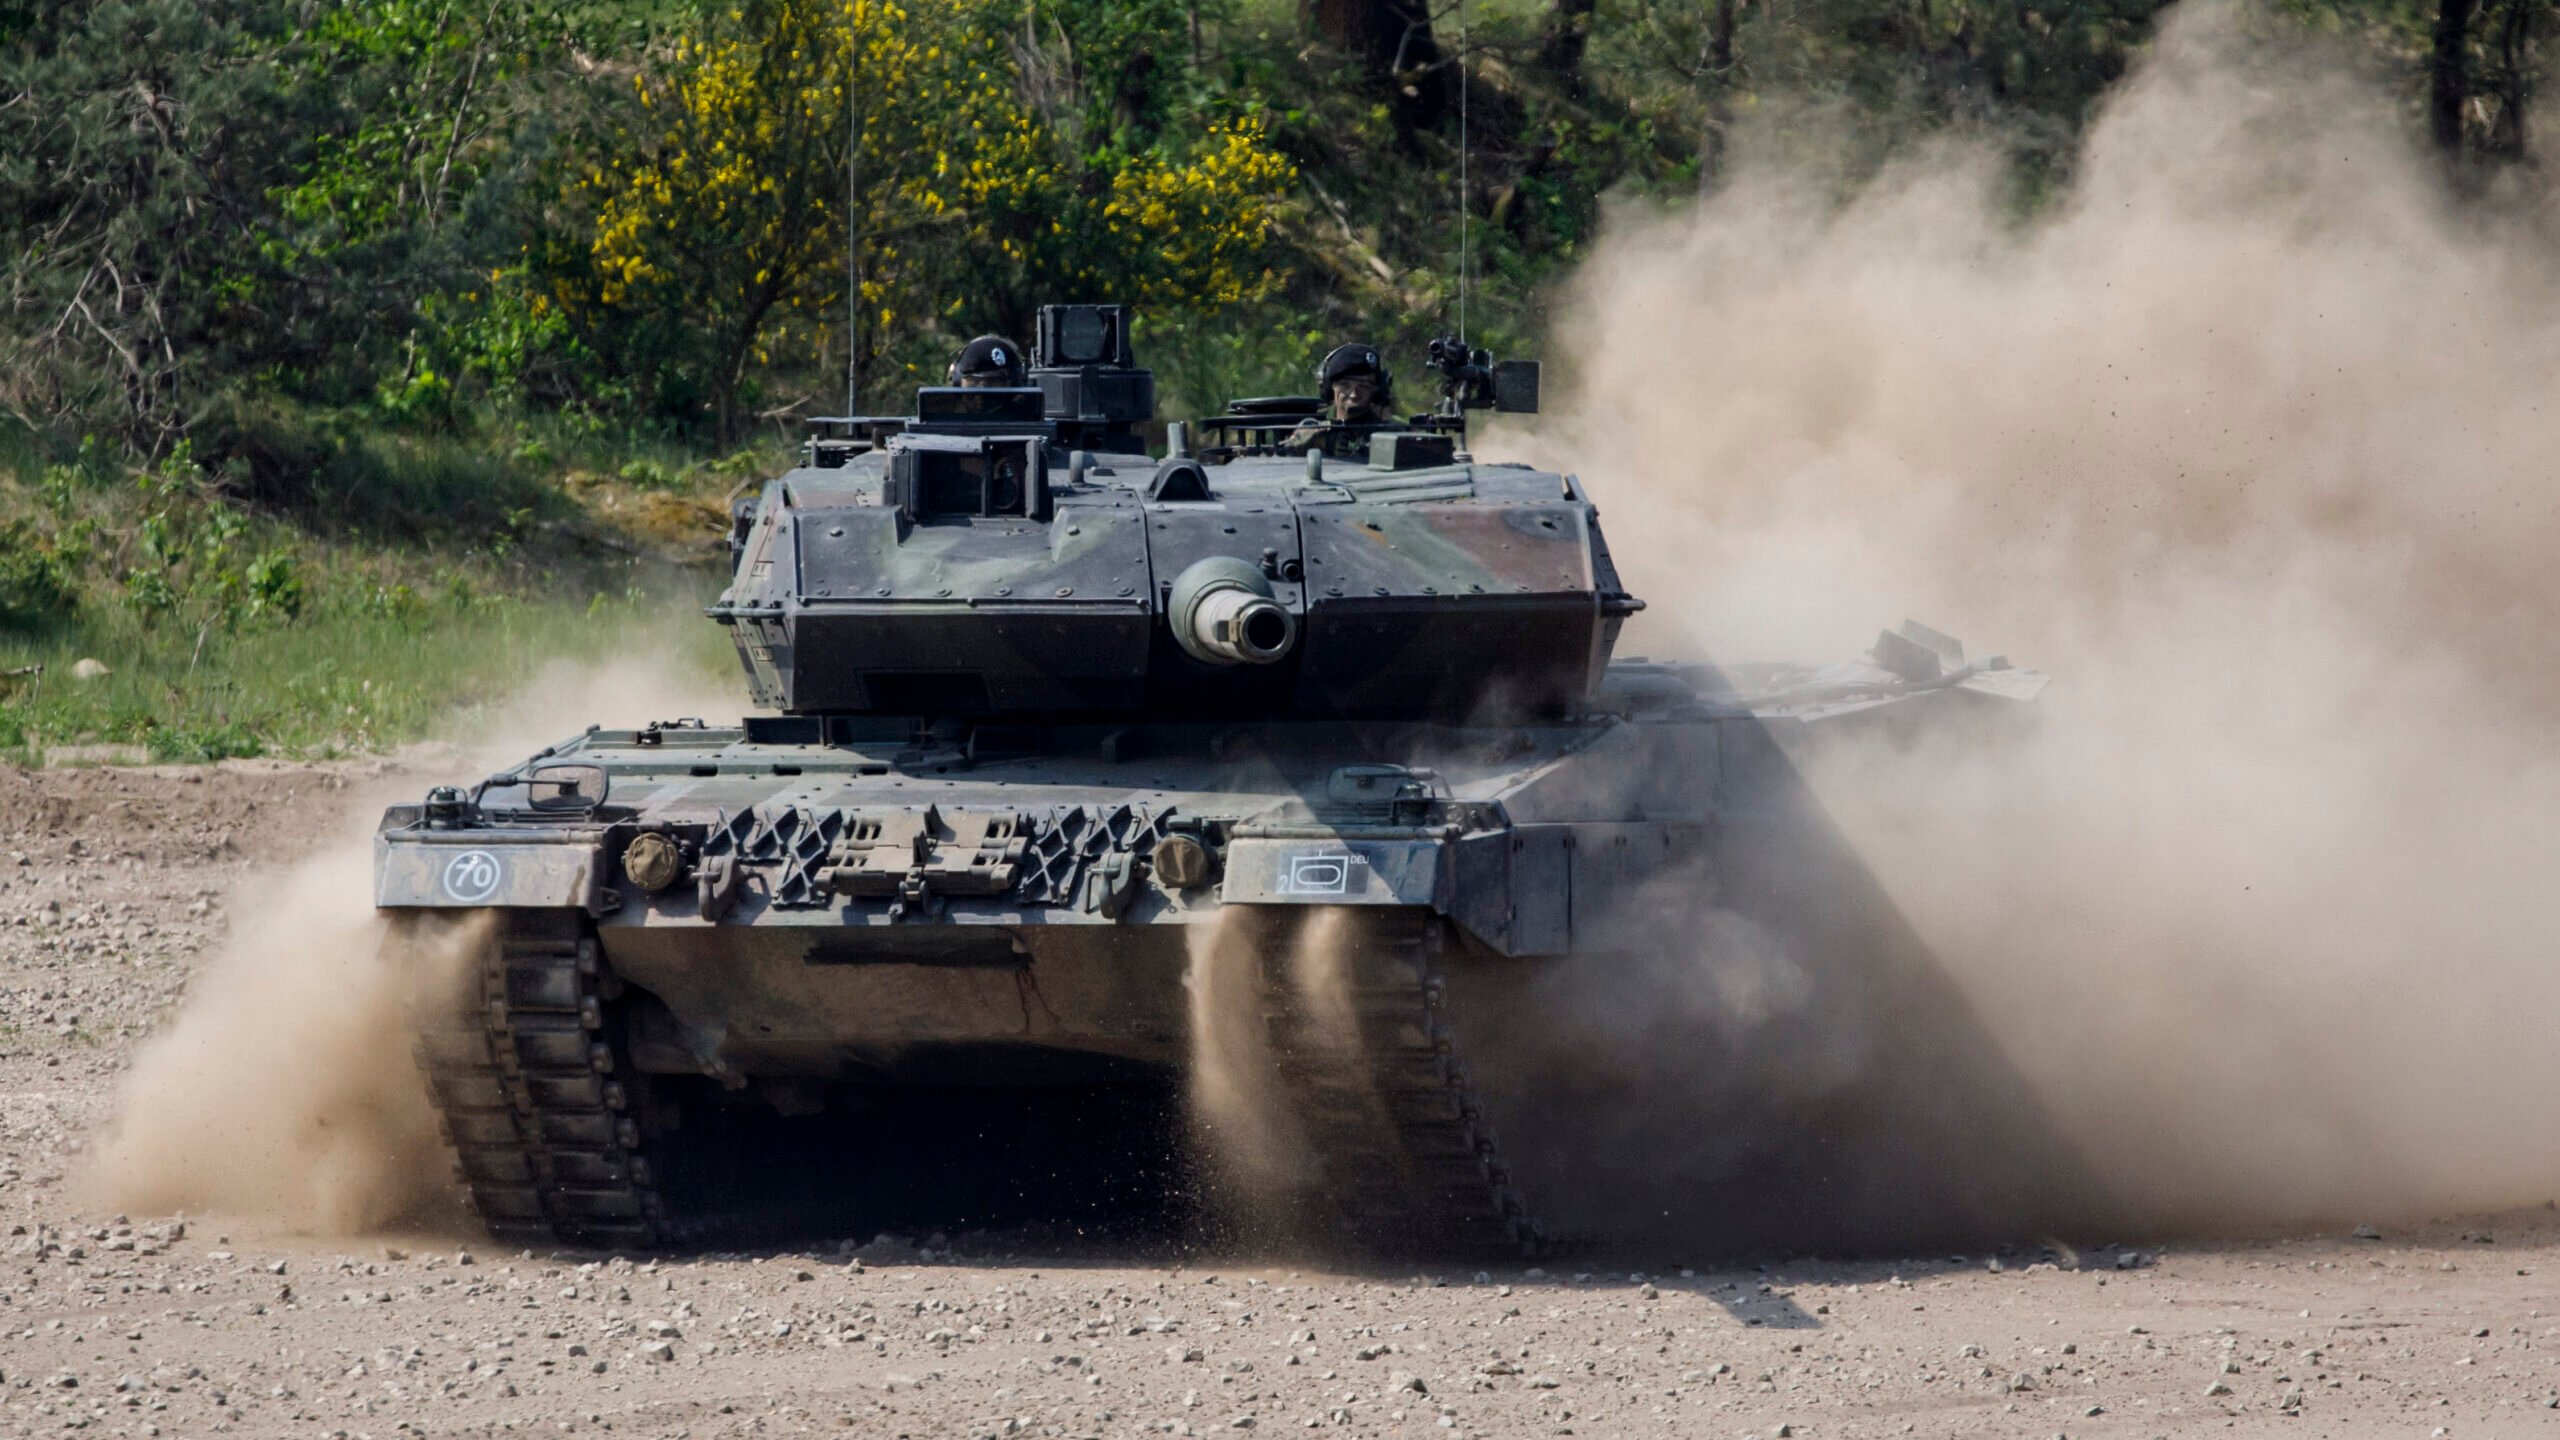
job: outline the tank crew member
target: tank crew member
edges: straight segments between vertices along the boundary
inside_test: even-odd
[[[1327,426],[1376,426],[1392,422],[1392,376],[1377,348],[1363,341],[1341,344],[1325,356],[1316,373],[1324,409],[1293,432],[1285,443],[1289,449],[1303,450],[1325,439]],[[1357,445],[1366,446],[1366,436],[1354,430],[1350,438]]]
[[[1027,384],[1025,355],[1018,345],[1002,336],[983,335],[969,342],[951,363],[947,373],[947,384],[965,388],[1018,388]]]

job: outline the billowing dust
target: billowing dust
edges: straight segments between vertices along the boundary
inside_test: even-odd
[[[1239,1242],[1261,1247],[1292,1240],[1294,1199],[1310,1180],[1307,1142],[1270,1078],[1275,1056],[1264,1021],[1263,966],[1268,939],[1255,913],[1243,907],[1226,907],[1212,920],[1187,927],[1188,962],[1184,979],[1189,1019],[1189,1065],[1185,1096],[1191,1128],[1191,1150],[1213,1208]]]
[[[293,1233],[350,1234],[390,1224],[436,1224],[459,1219],[460,1201],[421,1076],[412,1060],[410,1004],[454,1004],[487,935],[486,925],[430,920],[391,949],[373,903],[371,834],[385,804],[415,799],[429,784],[471,781],[602,719],[621,724],[682,715],[735,714],[738,700],[649,667],[625,664],[551,671],[520,698],[484,719],[465,751],[426,773],[351,791],[343,827],[314,854],[233,896],[230,941],[193,984],[174,1024],[140,1051],[107,1131],[79,1184],[98,1206],[140,1213],[211,1212],[245,1225]]]
[[[1321,1252],[1331,1241],[1323,1190],[1330,1180],[1311,1136],[1276,1073],[1283,1063],[1342,1063],[1363,1046],[1353,1002],[1349,969],[1359,915],[1346,907],[1318,907],[1300,918],[1232,905],[1186,930],[1189,1037],[1185,1098],[1190,1124],[1189,1151],[1226,1245],[1265,1252]],[[1284,1054],[1266,1016],[1284,1003],[1303,1021],[1298,1054]],[[1287,996],[1270,993],[1272,983],[1287,987]]]
[[[138,1059],[118,1119],[82,1181],[101,1206],[146,1213],[221,1211],[297,1232],[352,1233],[396,1221],[435,1220],[442,1199],[434,1182],[448,1170],[432,1110],[407,1061],[405,1010],[415,985],[424,1002],[449,1001],[467,956],[486,939],[486,926],[456,924],[420,941],[404,959],[388,954],[369,905],[370,863],[365,850],[347,844],[297,867],[261,902],[218,963],[193,987],[182,1019]]]
[[[1297,947],[1290,979],[1299,1007],[1308,1019],[1317,1043],[1345,1053],[1362,1043],[1351,988],[1351,949],[1355,941],[1356,912],[1342,906],[1318,908],[1308,919]]]
[[[2456,201],[2381,82],[2254,12],[2187,5],[2093,123],[2068,197],[2030,220],[2009,219],[1997,164],[1960,146],[1934,150],[1841,193],[1826,176],[1750,171],[1691,215],[1626,217],[1565,304],[1577,383],[1561,418],[1496,445],[1591,477],[1629,585],[1655,607],[1622,648],[1730,659],[1846,659],[1907,614],[2055,675],[2037,731],[2004,743],[1816,754],[1807,776],[1971,1009],[1944,1037],[1972,1044],[1974,1017],[2108,1199],[1985,1219],[1994,1228],[2095,1219],[2203,1230],[2539,1203],[2560,1190],[2560,953],[2544,901],[2560,865],[2560,279],[2545,190]],[[1925,1088],[1930,1077],[1875,1064],[1887,1034],[1934,1033],[1918,1017],[1829,1012],[1840,992],[1791,985],[1792,965],[1732,966],[1771,947],[1694,944],[1684,1003],[1714,1024],[1679,1027],[1659,985],[1590,975],[1575,988],[1584,1089],[1623,1112],[1731,1116],[1722,1082],[1848,1064],[1875,1090]],[[1943,1163],[1964,1167],[2006,1142],[1992,1123],[1953,1132]],[[1604,1182],[1644,1189],[1678,1153],[1620,1158]]]

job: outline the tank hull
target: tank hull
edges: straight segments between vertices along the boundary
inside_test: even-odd
[[[437,916],[494,916],[496,938],[453,1007],[426,1022],[428,1068],[482,1216],[507,1237],[640,1246],[701,1234],[716,1219],[672,1210],[660,1190],[670,1157],[655,1096],[708,1092],[793,1113],[845,1094],[1137,1084],[1199,1090],[1204,1066],[1242,1084],[1312,1154],[1285,1205],[1363,1251],[1536,1251],[1556,1242],[1520,1190],[1468,1068],[1466,997],[1566,976],[1627,973],[1631,958],[1679,950],[1709,909],[1814,936],[1827,951],[1888,967],[1911,948],[1871,881],[1829,840],[1785,750],[1809,719],[1728,704],[1686,683],[1636,687],[1611,713],[1529,727],[1340,722],[974,729],[918,723],[683,725],[579,735],[462,796],[392,810],[377,837],[377,904],[412,931]],[[1519,1021],[1519,1004],[1487,999],[1489,1030]],[[1942,690],[1908,704],[1957,711],[1975,702]]]
[[[736,729],[702,729],[641,744],[634,732],[595,732],[554,747],[536,765],[600,767],[608,777],[601,806],[576,813],[478,813],[447,828],[396,810],[377,837],[377,904],[389,911],[572,909],[586,914],[617,973],[656,996],[704,1041],[702,1061],[756,1074],[826,1072],[847,1058],[942,1042],[1024,1044],[1169,1066],[1183,1062],[1185,935],[1234,907],[1412,909],[1448,919],[1467,948],[1505,957],[1612,948],[1617,893],[1685,862],[1704,864],[1718,828],[1742,821],[1784,763],[1761,720],[1742,716],[1496,728],[1333,724],[1137,729],[1046,736],[1042,753],[992,760],[897,746],[771,744]],[[675,832],[692,855],[682,882],[644,893],[618,865],[618,852],[645,829]],[[1155,874],[1155,846],[1176,835],[1205,849],[1214,870],[1187,887]],[[719,896],[702,877],[716,867],[735,876],[734,893]]]

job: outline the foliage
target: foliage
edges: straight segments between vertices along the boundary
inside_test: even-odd
[[[1619,198],[1680,201],[1723,182],[1733,146],[1819,129],[1844,180],[1949,129],[2010,149],[2024,209],[2061,192],[2081,128],[2151,35],[2160,0],[1478,0],[1461,12],[1412,0],[542,0],[476,7],[421,0],[0,0],[0,671],[42,663],[51,679],[0,695],[0,749],[111,739],[186,758],[389,742],[604,623],[630,626],[633,555],[718,555],[728,492],[786,459],[795,415],[839,408],[848,358],[859,360],[869,406],[896,408],[972,333],[1026,334],[1035,305],[1057,299],[1128,300],[1170,417],[1244,393],[1304,392],[1315,355],[1352,332],[1410,356],[1465,311],[1473,339],[1513,354],[1536,347],[1558,279],[1592,251]],[[2399,78],[2413,134],[2431,135],[2466,184],[2527,172],[2553,15],[2539,0],[2269,0],[2277,12],[2349,39]],[[1376,42],[1428,23],[1429,42],[1382,65]],[[85,687],[58,678],[93,653],[115,673]],[[849,304],[846,233],[860,234],[863,289]],[[711,626],[675,632],[716,651]]]
[[[1182,312],[1234,305],[1266,294],[1275,284],[1266,246],[1274,203],[1293,175],[1250,116],[1210,117],[1178,139],[1128,125],[1096,143],[1084,111],[1062,124],[1029,104],[1013,37],[1042,18],[1012,0],[961,0],[908,7],[882,0],[747,0],[711,13],[634,82],[634,108],[600,143],[602,155],[581,184],[594,205],[590,277],[565,276],[560,295],[617,354],[666,366],[674,393],[704,396],[720,438],[735,438],[750,367],[771,363],[775,333],[816,361],[845,306],[847,154],[858,131],[866,336],[877,362],[883,337],[922,328],[957,336],[987,328],[1019,335],[1042,298],[1098,290]]]
[[[709,576],[671,565],[636,566],[623,547],[501,545],[392,547],[365,536],[335,541],[246,506],[183,442],[153,464],[125,465],[97,444],[50,459],[0,434],[0,686],[0,748],[15,752],[101,743],[141,746],[157,758],[199,760],[272,752],[303,754],[398,744],[426,732],[453,707],[503,698],[539,664],[592,651],[595,622],[716,678],[726,644],[718,629],[697,619]],[[571,474],[643,461],[668,468],[657,502],[725,492],[738,465],[769,470],[775,457],[758,451],[729,466],[700,466],[653,446],[606,446],[565,432],[539,432]],[[467,457],[497,448],[489,435],[414,442],[412,464],[460,473]],[[716,554],[716,507],[705,505],[675,541]],[[640,492],[606,479],[594,496],[604,514]],[[73,678],[80,659],[105,662],[103,678]]]
[[[512,185],[543,152],[527,103],[529,77],[557,53],[557,17],[542,5],[465,7],[417,0],[357,0],[312,11],[281,0],[45,0],[0,47],[0,272],[13,310],[0,330],[0,404],[34,425],[110,426],[147,452],[191,431],[228,388],[335,403],[386,391],[416,402],[409,374],[420,307],[506,257]]]
[[[2282,12],[2354,37],[2407,76],[2412,112],[2423,111],[2432,140],[2457,161],[2478,162],[2463,179],[2493,179],[2496,165],[2535,162],[2533,110],[2557,17],[2543,0],[2278,0]]]
[[[70,618],[76,595],[73,560],[60,548],[19,521],[0,522],[0,628],[26,630],[55,625]]]
[[[1813,0],[1785,7],[1674,0],[1623,0],[1593,33],[1594,67],[1633,78],[1620,87],[1629,104],[1684,153],[1697,185],[1716,184],[1729,135],[1748,117],[1768,106],[1818,110],[1826,128],[1867,147],[1866,164],[1918,136],[1957,126],[2007,144],[2029,182],[2050,181],[2069,164],[2079,128],[2146,40],[2165,0],[1944,0],[1928,4],[1867,0]]]
[[[0,12],[0,410],[59,438],[106,432],[148,457],[183,437],[236,494],[335,523],[358,434],[310,434],[308,452],[278,450],[258,417],[284,406],[448,435],[479,429],[493,407],[730,446],[756,415],[834,406],[848,348],[844,238],[863,236],[862,369],[887,405],[975,331],[1023,332],[1037,303],[1067,295],[1132,300],[1168,335],[1233,328],[1294,349],[1305,331],[1360,328],[1397,343],[1446,327],[1458,302],[1461,206],[1482,305],[1502,341],[1533,341],[1549,281],[1589,250],[1610,193],[1681,195],[1719,181],[1729,136],[1755,111],[1812,104],[1860,138],[1862,165],[1947,125],[2005,138],[2022,160],[2028,204],[2059,180],[2091,108],[2146,40],[2160,0],[1802,0],[1480,0],[1464,29],[1438,10],[1421,63],[1380,70],[1325,37],[1387,34],[1424,12],[1397,0],[548,0],[478,8],[428,0],[24,0]],[[2366,43],[2407,75],[2414,112],[2442,110],[2468,155],[2523,160],[2549,19],[2535,0],[2275,0]],[[846,214],[849,109],[860,100],[860,215]],[[1447,95],[1468,96],[1465,155]]]

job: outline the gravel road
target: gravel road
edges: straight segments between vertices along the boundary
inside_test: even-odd
[[[105,1213],[82,1169],[115,1113],[122,1079],[283,863],[333,833],[393,764],[0,772],[0,1432],[15,1434],[390,1436],[609,1431],[637,1435],[1116,1436],[1314,1430],[1386,1435],[2511,1435],[2560,1428],[2560,1220],[2548,1209],[2389,1231],[1985,1254],[1684,1269],[1681,1257],[1595,1256],[1557,1270],[1365,1275],[1098,1246],[1026,1255],[963,1234],[654,1261],[500,1249],[458,1227],[357,1234],[293,1233],[270,1215]]]

